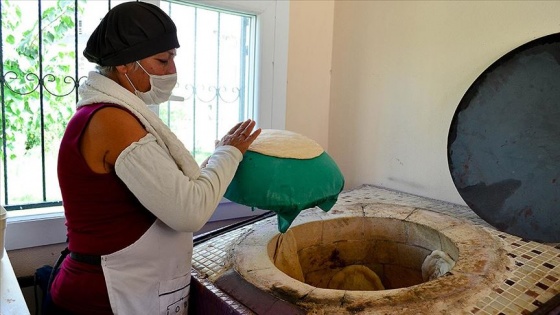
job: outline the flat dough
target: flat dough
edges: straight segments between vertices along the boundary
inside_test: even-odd
[[[384,290],[384,287],[380,279],[377,274],[367,267],[362,265],[350,265],[352,266],[347,266],[335,274],[329,282],[328,289],[348,290],[363,291],[367,291]]]
[[[283,272],[289,276],[301,282],[305,282],[305,280],[297,252],[297,242],[293,232],[290,228],[286,233],[281,233],[278,237],[273,257],[273,261],[275,266]]]
[[[297,133],[285,130],[267,129],[263,129],[261,133],[248,149],[250,150],[264,155],[282,158],[305,159],[311,159],[318,156],[324,152],[323,148],[317,143],[311,139]]]

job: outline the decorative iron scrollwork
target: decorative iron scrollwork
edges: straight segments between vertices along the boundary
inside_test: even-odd
[[[184,87],[185,91],[187,91],[187,96],[185,96],[185,100],[193,100],[195,99],[204,103],[209,103],[214,101],[218,99],[224,102],[229,103],[233,103],[239,100],[240,96],[240,87],[232,87],[222,86],[218,87],[214,86],[207,86],[203,85],[199,86],[195,86],[191,84],[186,84]]]
[[[57,77],[53,74],[47,74],[40,78],[36,73],[28,73],[23,76],[13,71],[8,71],[0,79],[0,83],[3,83],[5,87],[15,94],[24,95],[28,95],[36,91],[41,85],[44,90],[53,96],[58,97],[64,97],[69,95],[74,92],[80,85],[82,80],[86,78],[84,75],[77,80],[71,76],[64,76],[61,81],[67,86],[72,87],[69,90],[60,92],[53,91],[53,88],[48,86],[50,82],[57,82]],[[14,84],[14,81],[19,81],[20,84]],[[34,84],[24,84],[26,83],[36,83]]]

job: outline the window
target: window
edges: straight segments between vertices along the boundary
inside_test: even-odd
[[[2,161],[0,193],[1,203],[8,209],[11,222],[26,222],[18,214],[50,213],[55,208],[59,219],[61,202],[56,173],[56,163],[59,141],[67,122],[73,113],[78,96],[76,87],[94,67],[81,55],[89,35],[110,7],[126,1],[74,0],[51,0],[31,1],[1,0],[2,74],[0,81]],[[247,118],[255,118],[261,127],[284,129],[287,50],[288,3],[284,1],[147,1],[159,6],[173,18],[178,28],[180,47],[176,60],[178,71],[178,84],[173,94],[185,97],[183,102],[169,102],[154,109],[185,144],[199,162],[213,151],[214,142],[238,121]]]
[[[218,139],[239,121],[254,117],[253,103],[255,56],[255,15],[238,13],[162,1],[160,5],[176,22],[180,46],[175,60],[178,72],[178,85],[173,93],[184,98],[182,102],[168,102],[155,110],[185,144],[199,163],[209,156],[214,151],[214,140]]]

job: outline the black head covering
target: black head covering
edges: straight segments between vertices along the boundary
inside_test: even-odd
[[[127,2],[118,5],[111,9],[102,20],[90,37],[83,53],[88,60],[102,66],[115,66],[127,64],[171,49],[179,47],[176,26],[169,16],[158,7],[152,4],[143,2]]]

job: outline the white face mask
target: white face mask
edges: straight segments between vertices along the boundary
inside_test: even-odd
[[[153,75],[149,73],[142,67],[138,61],[135,63],[137,63],[140,67],[149,77],[151,87],[149,91],[143,92],[138,91],[129,78],[127,74],[125,75],[129,82],[135,90],[134,92],[145,104],[150,105],[159,104],[165,102],[169,100],[172,92],[177,82],[177,73],[166,75]]]

